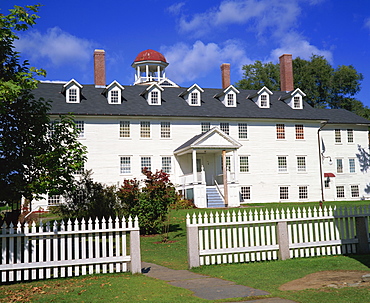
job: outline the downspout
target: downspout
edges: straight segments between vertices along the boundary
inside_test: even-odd
[[[321,188],[321,202],[323,202],[325,201],[324,196],[323,179],[322,164],[321,144],[320,139],[320,131],[326,126],[327,122],[328,121],[324,122],[318,130],[317,133],[318,141],[319,159],[320,176]]]

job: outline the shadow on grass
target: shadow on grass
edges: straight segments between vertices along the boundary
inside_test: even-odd
[[[181,224],[170,224],[169,227],[169,232],[178,232],[183,230],[180,225]]]
[[[370,270],[370,254],[365,254],[361,255],[360,254],[356,255],[349,255],[347,256],[363,264],[369,268]]]

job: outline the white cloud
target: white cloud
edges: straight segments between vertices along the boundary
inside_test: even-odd
[[[296,33],[292,32],[293,33],[287,33],[282,39],[281,44],[282,46],[271,51],[270,57],[268,61],[276,62],[281,55],[286,53],[291,54],[295,57],[299,57],[303,59],[308,60],[313,54],[323,56],[330,62],[333,62],[333,56],[331,51],[327,50],[321,50],[315,46],[311,44],[303,37]]]
[[[203,44],[203,42],[198,40],[192,45],[188,45],[184,43],[179,43],[169,47],[163,47],[161,51],[163,52],[167,60],[170,64],[167,69],[167,73],[170,79],[178,83],[186,81],[191,81],[195,79],[204,77],[208,74],[219,68],[222,63],[231,63],[231,67],[240,69],[242,64],[252,63],[252,61],[247,58],[246,53],[242,46],[238,41],[230,40],[221,45],[214,43]]]
[[[42,33],[38,31],[31,31],[24,35],[21,35],[20,39],[15,44],[17,51],[19,51],[32,61],[44,61],[48,65],[60,66],[63,65],[77,65],[83,68],[88,64],[92,57],[93,49],[93,43],[85,39],[79,38],[68,33],[62,30],[58,27],[47,29],[47,33]]]
[[[183,2],[178,2],[180,3],[176,3],[167,8],[167,10],[171,13],[175,15],[178,15],[181,11],[183,7],[186,4]]]
[[[273,0],[226,0],[221,2],[218,7],[214,7],[205,12],[196,14],[190,17],[184,15],[179,19],[180,31],[192,34],[197,37],[204,36],[216,28],[220,28],[224,26],[235,24],[245,24],[248,29],[254,31],[260,36],[268,30],[274,35],[279,36],[290,27],[294,25],[301,12],[301,10],[298,4],[298,0],[289,1]]]
[[[370,18],[367,18],[364,23],[365,28],[369,29],[370,31]]]

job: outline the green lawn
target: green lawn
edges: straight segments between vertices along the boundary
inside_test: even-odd
[[[0,302],[121,302],[213,302],[193,297],[191,292],[180,288],[173,287],[164,282],[140,275],[132,275],[128,273],[114,274],[98,275],[42,281],[0,286]],[[303,303],[338,302],[364,303],[369,301],[370,287],[348,287],[340,289],[327,289],[296,291],[279,291],[279,286],[285,283],[318,271],[329,270],[366,270],[370,272],[370,256],[328,256],[312,258],[292,259],[284,261],[276,261],[205,266],[192,270],[196,272],[236,282],[238,284],[258,288],[269,292],[273,295]],[[165,243],[161,242],[164,236],[158,235],[141,237],[142,260],[177,269],[187,269],[186,232],[185,219],[187,213],[212,212],[217,210],[196,209],[171,211],[169,241]],[[304,204],[280,203],[278,204],[260,205],[252,204],[250,209],[291,207],[304,206],[318,206],[318,203]],[[369,202],[327,202],[326,205],[338,206],[351,205],[356,206],[369,204]],[[243,299],[234,299],[235,302]]]

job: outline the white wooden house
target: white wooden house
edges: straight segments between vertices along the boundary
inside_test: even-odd
[[[181,87],[166,77],[165,69],[168,64],[162,54],[152,50],[147,50],[139,54],[132,65],[135,70],[135,85],[125,85],[115,81],[109,84],[105,83],[104,51],[96,50],[95,55],[95,84],[85,85],[73,79],[66,83],[40,83],[35,95],[52,101],[51,118],[68,113],[73,113],[80,131],[80,140],[87,148],[89,155],[84,169],[91,169],[95,180],[103,183],[119,185],[127,178],[142,178],[142,170],[145,166],[154,171],[161,169],[170,174],[171,180],[185,197],[192,199],[197,207],[227,206],[232,207],[245,203],[303,201],[353,200],[370,199],[368,120],[342,109],[314,109],[304,101],[305,93],[298,88],[293,88],[291,55],[280,56],[284,91],[272,91],[266,87],[257,90],[239,90],[230,84],[228,63],[221,66],[223,87],[218,89],[201,87],[195,84],[190,87]],[[61,202],[60,198],[53,196],[33,203],[34,209]]]

